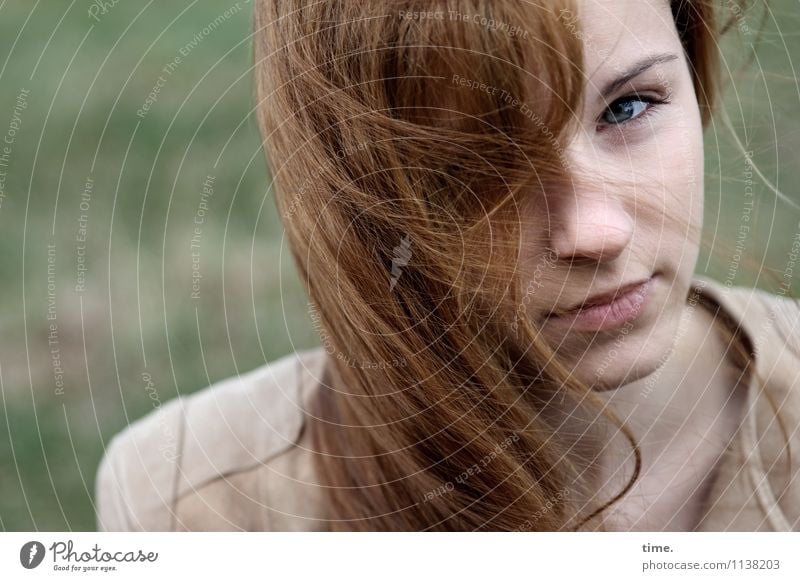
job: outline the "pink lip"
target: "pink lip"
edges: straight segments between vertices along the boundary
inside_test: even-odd
[[[653,275],[648,279],[620,293],[615,299],[610,302],[583,307],[559,314],[549,314],[545,320],[549,323],[554,323],[560,326],[566,326],[575,331],[599,331],[614,328],[638,318],[644,310],[649,301],[651,286],[657,275]],[[588,304],[597,299],[590,299]]]

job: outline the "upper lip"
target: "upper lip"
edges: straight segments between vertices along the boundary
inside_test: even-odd
[[[651,277],[648,277],[640,280],[624,284],[615,288],[592,295],[584,300],[564,309],[558,309],[550,312],[547,316],[556,316],[568,314],[578,311],[586,307],[608,304],[612,302],[618,297],[623,295],[648,281]]]

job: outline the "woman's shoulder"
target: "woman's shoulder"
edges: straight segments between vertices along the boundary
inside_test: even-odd
[[[771,361],[787,355],[791,360],[800,357],[800,300],[784,294],[776,293],[764,289],[739,286],[728,286],[706,276],[695,275],[694,284],[699,293],[710,297],[732,315],[751,340],[757,356],[761,355],[764,360]]]
[[[309,451],[303,444],[306,406],[322,375],[326,353],[321,347],[291,353],[246,373],[225,379],[192,394],[172,399],[130,425],[111,439],[95,478],[98,530],[268,530],[285,525],[284,520],[293,514],[292,495],[283,494],[288,482],[307,483],[309,494],[314,491]]]
[[[724,284],[705,276],[695,275],[694,285],[698,293],[711,299],[722,307],[749,340],[752,356],[755,362],[755,371],[762,379],[770,384],[772,393],[781,399],[788,398],[792,400],[800,398],[800,301],[788,295],[770,292],[764,289]]]
[[[705,277],[697,277],[701,292],[711,297],[735,318],[750,340],[758,381],[750,386],[739,442],[742,448],[729,458],[726,467],[729,479],[736,482],[736,486],[724,485],[725,490],[715,502],[714,516],[709,522],[710,530],[800,530],[800,305],[795,298],[761,289],[726,285]]]

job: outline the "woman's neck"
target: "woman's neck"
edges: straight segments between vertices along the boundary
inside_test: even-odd
[[[687,530],[696,524],[698,510],[713,479],[709,476],[740,422],[746,379],[740,380],[741,372],[732,355],[734,349],[707,308],[691,308],[687,306],[682,314],[681,327],[686,330],[675,343],[670,356],[653,375],[598,394],[612,412],[629,427],[641,451],[642,463],[638,482],[611,510],[606,521],[613,530]],[[578,446],[583,450],[590,450],[592,461],[589,477],[595,497],[585,499],[589,506],[601,506],[624,488],[634,473],[635,459],[631,444],[617,426],[603,416],[585,433],[591,444]],[[571,426],[570,433],[582,433],[578,426]]]
[[[597,393],[607,406],[630,430],[641,451],[641,470],[636,484],[612,508],[605,519],[605,526],[613,530],[685,530],[693,528],[699,518],[697,514],[708,491],[714,466],[739,425],[748,377],[744,378],[733,354],[734,347],[709,308],[692,308],[687,304],[682,314],[680,339],[675,341],[670,356],[656,372],[617,388]],[[587,467],[582,479],[588,492],[576,495],[577,509],[583,515],[604,504],[625,488],[634,473],[635,457],[631,444],[619,426],[603,415],[572,408],[545,411],[545,416],[567,418],[556,425],[563,442],[574,450],[576,463]]]

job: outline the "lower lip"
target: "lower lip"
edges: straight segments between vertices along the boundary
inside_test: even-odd
[[[649,301],[652,285],[656,275],[622,295],[616,298],[613,302],[584,308],[573,313],[558,316],[550,315],[547,319],[548,323],[566,326],[575,331],[599,331],[615,328],[635,320],[643,313]]]

